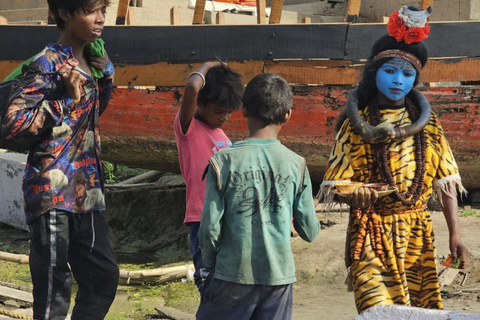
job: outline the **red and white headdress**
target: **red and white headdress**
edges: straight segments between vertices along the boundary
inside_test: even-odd
[[[390,36],[395,38],[398,42],[402,41],[408,44],[420,42],[427,38],[430,31],[430,27],[428,23],[428,18],[432,10],[430,7],[422,11],[416,11],[410,10],[406,5],[399,10],[393,13],[390,17],[387,26],[387,31]]]

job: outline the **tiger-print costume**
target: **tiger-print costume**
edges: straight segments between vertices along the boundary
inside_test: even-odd
[[[463,192],[457,165],[436,115],[432,114],[429,124],[425,128],[427,146],[426,151],[426,171],[422,195],[414,207],[406,207],[392,196],[383,197],[368,210],[351,210],[348,236],[349,240],[349,261],[357,309],[359,314],[372,306],[386,304],[396,304],[439,309],[443,308],[438,281],[433,230],[431,218],[427,208],[427,201],[432,195],[434,186],[439,188],[446,183],[453,183]],[[324,180],[320,188],[321,199],[333,199],[332,190],[336,183],[347,180],[367,183],[373,181],[374,164],[371,145],[364,142],[347,119],[343,124],[337,135],[335,144],[332,150]],[[414,137],[410,136],[404,140],[387,143],[390,156],[390,164],[396,187],[404,193],[412,183],[416,166],[414,155]],[[381,109],[382,121],[398,126],[405,126],[412,124],[407,111],[403,106],[397,108]],[[363,119],[369,119],[367,107],[362,113]]]

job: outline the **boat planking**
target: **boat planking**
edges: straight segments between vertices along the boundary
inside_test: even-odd
[[[336,119],[345,105],[348,93],[358,82],[373,42],[386,32],[385,24],[359,24],[337,23],[332,24],[258,25],[230,26],[206,25],[184,26],[106,26],[103,35],[109,55],[116,67],[115,90],[108,108],[101,119],[103,156],[105,160],[138,167],[175,172],[179,172],[177,153],[173,131],[173,119],[179,109],[186,77],[204,61],[220,58],[241,74],[245,83],[257,74],[264,72],[278,73],[287,79],[294,92],[294,110],[292,118],[280,133],[280,140],[287,146],[306,158],[313,182],[317,186],[321,181],[334,140]],[[432,22],[430,37],[425,40],[430,59],[422,73],[419,89],[428,97],[433,109],[439,116],[457,160],[465,186],[469,188],[480,188],[480,169],[475,165],[479,162],[480,122],[476,120],[479,110],[480,82],[480,21],[463,22]],[[10,44],[0,49],[0,78],[4,77],[20,63],[41,50],[46,43],[55,41],[59,34],[54,26],[7,26],[0,26],[0,41]],[[247,138],[247,129],[241,114],[237,111],[225,126],[225,130],[233,141]]]

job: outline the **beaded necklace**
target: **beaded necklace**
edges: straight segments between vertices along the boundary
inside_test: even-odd
[[[414,135],[415,147],[415,161],[416,165],[415,174],[411,185],[404,194],[396,189],[393,194],[404,206],[413,206],[417,202],[421,195],[424,182],[424,178],[426,170],[425,165],[425,158],[426,140],[424,130],[420,131]],[[374,162],[380,170],[380,175],[383,182],[387,183],[391,186],[395,186],[395,184],[392,172],[390,168],[390,156],[385,142],[376,144],[372,144]],[[375,98],[370,107],[370,121],[373,126],[380,124],[381,120],[381,113]],[[408,97],[405,97],[406,101],[406,108],[413,122],[419,118],[419,110],[411,101]],[[377,177],[376,173],[373,177]]]

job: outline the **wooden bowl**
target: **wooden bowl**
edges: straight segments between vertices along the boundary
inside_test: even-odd
[[[363,187],[365,187],[376,190],[377,191],[386,191],[390,189],[390,185],[387,183],[367,183],[369,184],[364,184]]]
[[[352,193],[355,189],[362,186],[364,184],[360,182],[348,182],[346,183],[339,183],[335,185],[335,187],[338,193],[344,194],[348,194]]]

